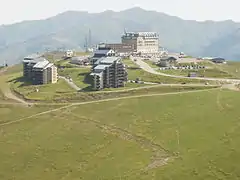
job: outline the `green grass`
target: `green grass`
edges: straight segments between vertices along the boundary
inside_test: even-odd
[[[187,87],[173,86],[174,87],[168,86],[152,86],[149,88],[147,87],[139,89],[129,89],[131,90],[125,89],[117,89],[113,92],[110,88],[110,92],[101,91],[93,92],[82,92],[65,94],[59,95],[55,95],[53,99],[54,102],[83,102],[99,100],[114,98],[143,95],[150,94],[168,93],[173,92],[190,91],[195,90],[199,90],[211,88],[216,88],[211,86],[207,87],[202,86],[198,87],[190,87],[192,86]]]
[[[90,75],[91,69],[89,68],[84,67],[82,68],[65,68],[61,70],[59,70],[59,75],[67,77],[68,76],[70,76],[75,84],[79,87],[82,88],[86,88],[90,86],[91,86],[91,79],[89,73]]]
[[[84,52],[76,52],[76,56],[83,56],[90,55],[92,53]]]
[[[60,61],[56,61],[54,64],[57,66],[67,66],[65,65],[69,64],[70,60],[58,60]]]
[[[53,99],[54,96],[58,95],[62,95],[66,93],[70,93],[76,91],[70,87],[64,80],[60,79],[59,79],[57,83],[53,84],[39,85],[31,85],[31,84],[24,81],[21,76],[14,76],[14,78],[10,78],[11,84],[11,89],[26,99],[31,100],[49,100]],[[39,89],[39,92],[36,92],[36,89]]]
[[[179,83],[177,84],[184,83],[206,83],[204,82],[215,83],[213,82],[212,82],[204,80],[190,79],[191,78],[187,79],[175,78],[169,77],[158,75],[153,74],[145,71],[141,69],[137,69],[133,70],[134,69],[128,69],[128,78],[132,80],[136,80],[134,79],[139,78],[143,81],[148,82],[161,83],[172,84]]]
[[[155,64],[155,62],[148,60],[143,61],[146,63],[151,67],[155,69],[155,68],[159,68],[159,66]]]
[[[127,90],[132,88],[145,87],[150,85],[148,84],[143,84],[135,83],[131,83],[127,82],[125,86],[126,87],[114,88],[106,88],[101,91],[110,91],[123,90]]]
[[[188,73],[191,72],[196,72],[197,74],[197,76],[201,77],[205,77],[222,78],[234,78],[236,77],[232,75],[225,71],[222,71],[216,68],[212,69],[205,69],[193,70],[195,69],[191,70],[158,70],[158,71],[163,73],[175,75],[188,76]]]
[[[55,180],[63,179],[67,180],[80,179],[111,179],[144,180],[151,179],[165,180],[169,179],[188,180],[206,180],[225,179],[238,180],[240,176],[239,160],[240,156],[240,132],[239,115],[240,97],[238,92],[223,90],[213,90],[202,92],[185,94],[128,99],[75,106],[69,108],[35,117],[22,122],[1,127],[0,144],[1,148],[0,155],[1,160],[0,167],[0,179],[30,180],[34,179]],[[163,165],[158,164],[167,157],[169,158],[168,164]],[[146,168],[157,162],[157,168]],[[15,114],[9,112],[7,116],[14,116],[12,120],[16,119]],[[31,112],[22,110],[21,115]]]
[[[22,64],[18,64],[10,67],[8,67],[8,70],[3,74],[7,75],[11,75],[17,73],[19,73],[23,71],[23,65]]]
[[[234,62],[228,61],[227,64],[215,64],[211,62],[207,61],[201,61],[203,62],[198,62],[198,65],[203,65],[209,68],[209,69],[190,70],[159,70],[157,71],[162,72],[167,74],[178,75],[187,76],[189,72],[198,72],[196,73],[200,76],[218,78],[240,78],[240,63],[238,62]],[[189,64],[194,65],[194,63],[179,63],[179,65],[191,65]]]
[[[139,68],[139,66],[135,64],[132,60],[128,59],[123,59],[122,62],[129,68]]]
[[[136,80],[136,78],[140,78],[143,81],[147,82],[162,83],[171,84],[175,83],[179,83],[179,84],[184,82],[185,83],[204,83],[208,81],[202,80],[190,79],[186,79],[174,78],[152,74],[141,69],[129,68],[128,69],[128,79],[132,80]],[[138,67],[134,62],[129,59],[127,59],[123,60],[123,62],[128,65],[129,64],[131,68],[131,64],[135,65],[135,67]],[[145,61],[146,63],[151,64],[153,63],[150,61]],[[209,82],[212,83],[214,82]]]
[[[237,78],[240,78],[240,62],[236,62],[228,61],[227,64],[218,64],[216,65],[218,69],[222,70],[223,71],[227,72],[233,76]]]
[[[27,107],[19,105],[1,105],[0,103],[0,117],[1,115],[0,122],[0,126],[4,123],[13,121],[28,117],[29,116],[45,111],[46,111],[57,108],[61,107],[63,105],[56,105],[52,106],[46,105],[39,105],[31,107]]]
[[[106,89],[102,91],[93,92],[89,90],[89,84],[84,84],[86,76],[86,72],[88,75],[88,69],[84,68],[79,68],[75,71],[71,71],[66,68],[64,72],[66,74],[60,74],[66,76],[70,74],[73,80],[79,87],[86,89],[91,92],[77,92],[68,85],[63,79],[59,79],[59,80],[56,84],[36,85],[32,85],[24,81],[21,74],[15,74],[9,77],[4,81],[10,81],[10,85],[12,90],[13,91],[23,98],[27,100],[35,101],[58,102],[79,102],[95,100],[110,98],[127,96],[144,94],[149,93],[160,93],[181,91],[188,90],[192,90],[202,88],[207,88],[205,87],[159,87],[142,89],[134,90],[128,90],[128,89],[146,86],[148,85],[143,84],[127,83],[126,87],[116,89],[114,88]],[[79,76],[79,70],[82,73]],[[36,89],[39,89],[39,92],[36,92]],[[121,92],[113,92],[120,90]],[[113,91],[111,92],[103,92],[105,91]],[[127,90],[125,91],[121,91],[122,90]]]
[[[57,67],[61,68],[59,67],[72,68],[78,68],[79,66],[75,64],[71,64],[70,61],[71,60],[58,60],[60,61],[55,61],[54,65],[55,64]]]

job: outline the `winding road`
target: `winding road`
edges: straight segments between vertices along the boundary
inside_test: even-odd
[[[192,79],[204,80],[213,81],[218,81],[234,83],[240,83],[240,79],[234,79],[218,78],[201,77],[189,77],[176,75],[172,75],[159,72],[156,71],[146,63],[145,62],[140,59],[142,58],[136,57],[132,57],[131,60],[141,68],[145,71],[153,74],[164,76],[175,78],[180,78],[187,79],[191,78]],[[133,60],[135,59],[136,61]]]

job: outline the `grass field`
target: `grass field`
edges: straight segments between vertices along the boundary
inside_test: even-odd
[[[79,87],[86,89],[91,92],[77,92],[68,85],[63,79],[59,79],[56,84],[36,85],[32,85],[26,82],[22,78],[22,74],[20,73],[13,74],[10,76],[6,76],[4,80],[6,85],[6,81],[10,81],[10,85],[12,90],[22,97],[27,100],[39,101],[54,102],[78,102],[108,98],[125,96],[143,94],[149,92],[172,92],[185,90],[198,89],[202,87],[190,88],[192,87],[172,87],[174,88],[168,87],[159,87],[148,89],[144,89],[134,90],[123,92],[116,92],[115,94],[112,92],[106,92],[102,91],[98,92],[92,92],[88,89],[90,86],[88,76],[90,69],[86,68],[67,68],[58,73],[63,76],[70,76],[73,80]],[[147,85],[127,83],[127,86],[122,88],[116,89],[105,89],[105,91],[127,90],[133,88],[146,86]],[[38,88],[39,92],[36,91]]]
[[[56,105],[52,106],[46,105],[37,105],[33,107],[27,107],[19,105],[1,105],[0,103],[0,117],[1,115],[0,122],[0,126],[1,128],[1,124],[24,118],[41,112],[46,111],[57,108],[61,107],[63,105]]]
[[[147,72],[141,69],[133,68],[128,68],[128,79],[131,80],[136,80],[136,78],[140,78],[143,81],[147,82],[162,83],[169,84],[173,84],[178,83],[176,84],[187,83],[204,83],[208,82],[209,83],[214,84],[214,82],[204,80],[188,79],[175,78],[158,75]],[[126,60],[124,62],[127,64],[132,64],[132,63],[137,67],[138,67],[135,63],[128,59],[124,59]],[[149,61],[145,61],[146,63],[151,64],[153,64]]]
[[[197,76],[201,77],[205,77],[222,78],[237,78],[231,74],[228,73],[228,72],[220,70],[221,69],[215,68],[213,69],[207,69],[191,70],[158,70],[158,71],[163,73],[175,75],[188,76],[188,73],[191,72],[196,72],[197,74]]]
[[[84,67],[80,68],[67,68],[60,70],[59,71],[59,75],[66,77],[71,77],[73,81],[78,87],[82,88],[86,88],[90,86],[91,86],[91,79],[89,73],[90,75],[91,69],[89,68]]]
[[[123,59],[122,62],[129,68],[139,68],[138,65],[135,64],[132,60],[128,59]]]
[[[17,76],[14,76],[14,78],[10,78],[11,84],[10,82],[11,88],[12,90],[26,99],[31,100],[43,100],[48,101],[52,100],[54,96],[59,95],[63,95],[67,93],[71,93],[76,91],[70,87],[64,80],[60,79],[59,79],[57,83],[53,84],[39,85],[32,85],[29,83],[25,82],[22,78],[21,74]],[[40,90],[38,91],[40,92],[36,92],[36,89]]]
[[[209,67],[209,69],[191,70],[159,70],[159,72],[162,72],[168,74],[178,75],[187,76],[189,72],[193,72],[195,71],[200,76],[218,78],[240,78],[240,63],[238,62],[234,62],[228,61],[227,64],[215,64],[205,61],[197,63],[200,65],[203,65]],[[188,64],[183,64],[186,65]]]
[[[8,70],[3,74],[7,75],[10,75],[21,72],[23,71],[23,67],[22,64],[17,64],[19,65],[15,65],[11,67],[8,67]]]
[[[239,160],[240,156],[240,132],[239,115],[240,97],[238,92],[223,90],[213,90],[209,91],[185,94],[127,99],[123,100],[73,106],[63,110],[41,115],[18,123],[0,127],[1,131],[0,142],[1,149],[0,154],[0,179],[33,180],[31,179],[57,180],[62,179],[66,180],[79,179],[114,179],[141,180],[150,179],[165,180],[176,179],[180,180],[225,179],[237,180],[240,176]],[[29,116],[30,111],[21,110],[21,116]],[[15,120],[16,114],[8,112],[8,116],[13,116],[11,120]],[[38,112],[33,107],[32,112]]]
[[[123,97],[134,96],[145,95],[150,94],[169,93],[173,92],[190,91],[195,90],[210,89],[214,87],[202,87],[204,86],[197,87],[193,87],[189,86],[189,87],[185,86],[187,87],[172,86],[174,87],[168,86],[156,86],[152,87],[152,85],[150,88],[144,87],[146,88],[129,90],[125,89],[119,89],[118,91],[114,91],[110,90],[110,92],[101,91],[95,92],[80,92],[76,93],[62,94],[63,95],[58,94],[53,97],[52,101],[57,102],[83,102],[95,100],[101,100],[111,98]]]
[[[190,70],[157,70],[160,72],[168,74],[176,75],[187,76],[189,72],[197,72],[198,76],[210,77],[217,78],[240,78],[240,63],[238,62],[234,62],[228,61],[228,63],[226,64],[217,64],[207,61],[201,61],[197,63],[199,65],[208,67],[208,69]],[[145,62],[153,68],[160,68],[151,61],[143,61]],[[195,65],[194,63],[179,63],[175,66],[184,66]]]
[[[217,65],[217,68],[221,69],[220,70],[228,72],[230,74],[235,77],[240,78],[240,62],[236,62],[230,61],[225,65],[226,64],[221,64]]]
[[[172,84],[179,83],[177,84],[184,83],[204,83],[206,82],[213,83],[215,82],[206,81],[206,80],[188,79],[175,78],[169,77],[158,75],[152,74],[141,69],[128,69],[128,78],[132,80],[135,80],[136,78],[140,78],[142,81],[158,83]]]

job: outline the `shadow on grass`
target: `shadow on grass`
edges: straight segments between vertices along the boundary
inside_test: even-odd
[[[81,89],[80,92],[87,92],[94,91],[92,87],[92,84],[93,80],[89,72],[83,72],[85,73],[80,73],[77,75],[85,77],[84,78],[83,82],[86,84],[88,84],[88,86],[84,88]]]
[[[14,78],[14,79],[7,81],[10,83],[14,83],[15,84],[19,82],[20,83],[21,83],[18,87],[30,86],[33,85],[31,81],[28,80],[23,77],[17,77],[19,78]]]

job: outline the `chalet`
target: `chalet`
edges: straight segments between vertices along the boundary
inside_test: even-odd
[[[173,64],[177,61],[177,58],[172,56],[167,56],[169,57],[163,57],[159,60],[157,64],[161,67],[168,67]]]

